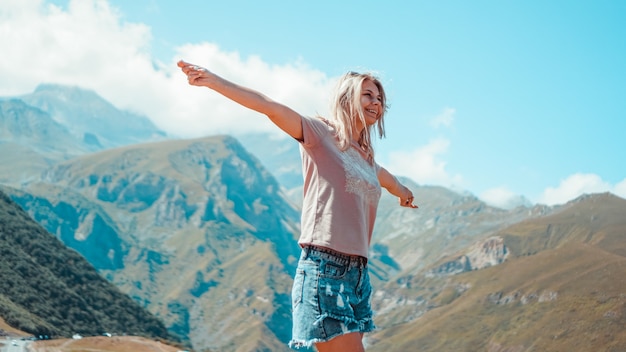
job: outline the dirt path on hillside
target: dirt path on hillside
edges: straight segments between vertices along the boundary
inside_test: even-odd
[[[178,348],[158,341],[136,336],[125,336],[99,337],[87,337],[80,339],[63,339],[44,341],[37,341],[30,346],[30,352],[111,352],[176,352],[181,350]]]

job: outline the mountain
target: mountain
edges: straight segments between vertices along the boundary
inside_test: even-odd
[[[452,253],[474,243],[477,239],[505,226],[525,219],[545,215],[553,210],[548,206],[521,206],[508,210],[489,206],[471,194],[460,194],[443,187],[419,185],[407,178],[402,178],[402,182],[416,193],[416,203],[425,205],[417,211],[399,207],[396,198],[384,192],[378,209],[377,222],[372,239],[370,269],[375,286],[380,287],[396,275],[406,271],[418,271],[436,261],[448,253]],[[302,198],[302,177],[300,155],[297,143],[290,138],[284,138],[268,133],[238,135],[239,140],[248,150],[252,150],[267,169],[271,171],[292,201],[299,205]]]
[[[423,315],[388,327],[370,338],[368,351],[410,351],[419,346],[420,351],[484,350],[489,351],[619,351],[626,350],[626,283],[622,279],[626,274],[626,200],[610,194],[595,194],[582,197],[560,207],[548,216],[525,220],[494,232],[492,237],[498,239],[491,248],[495,249],[498,242],[507,250],[507,259],[500,264],[465,272],[446,275],[416,275],[399,278],[404,294],[418,306],[427,300]],[[458,253],[447,260],[459,258]]]
[[[302,185],[303,181],[301,161],[298,143],[292,138],[285,135],[279,135],[268,133],[249,133],[235,136],[246,149],[254,152],[254,155],[259,159],[266,169],[270,171],[277,180],[281,186],[285,188],[291,197],[300,205],[302,197]]]
[[[5,194],[0,191],[0,284],[0,315],[10,326],[35,335],[44,335],[58,337],[68,337],[75,333],[91,335],[100,335],[105,332],[120,334],[128,334],[176,340],[159,320],[98,274],[96,270],[77,252],[66,247],[56,238],[48,233]]]
[[[175,140],[117,148],[83,156],[58,164],[46,171],[38,182],[32,182],[19,189],[7,189],[13,199],[50,232],[55,234],[67,245],[77,250],[96,266],[103,275],[165,322],[170,331],[193,344],[194,348],[227,351],[250,351],[266,348],[273,351],[287,350],[286,344],[291,335],[290,286],[299,250],[296,240],[299,230],[299,213],[283,194],[276,180],[232,137],[217,136],[190,140]]]
[[[157,128],[147,117],[135,114],[131,112],[118,109],[93,91],[77,87],[52,84],[42,84],[37,87],[33,93],[19,97],[25,103],[48,113],[59,123],[67,127],[71,133],[81,140],[88,144],[102,146],[100,149],[164,139],[167,134]]]
[[[63,160],[88,152],[88,149],[75,139],[65,127],[54,121],[49,114],[37,108],[31,106],[18,99],[11,99],[7,100],[0,100],[0,182],[7,183],[19,180],[25,180],[36,175],[42,170],[53,165],[56,161]]]
[[[67,160],[77,156],[117,146],[166,139],[166,134],[155,127],[148,118],[125,111],[119,110],[92,91],[67,86],[47,84],[38,86],[33,93],[19,97],[0,98],[0,183],[18,185],[33,178],[38,178],[41,171],[60,161]]]
[[[289,294],[298,247],[301,176],[297,142],[265,135],[249,135],[237,137],[215,136],[190,140],[169,140],[110,148],[103,143],[96,151],[46,163],[46,170],[3,189],[39,223],[68,246],[81,253],[106,278],[163,321],[170,332],[197,348],[224,351],[286,351],[291,325]],[[486,350],[494,352],[536,350],[623,350],[624,335],[616,327],[624,326],[623,285],[613,278],[623,277],[624,235],[624,200],[609,194],[589,195],[560,206],[520,206],[509,210],[491,207],[470,194],[461,194],[442,187],[422,185],[403,179],[415,194],[419,209],[400,208],[395,198],[383,192],[371,246],[370,271],[375,291],[372,303],[379,332],[367,336],[368,350],[404,351],[409,350]],[[63,87],[54,87],[55,95],[40,94],[56,104],[54,109],[27,99],[26,107],[46,116],[76,139],[80,133],[64,124],[89,104],[89,93],[67,101],[54,98]],[[99,142],[97,113],[78,121]],[[27,149],[12,149],[13,173],[21,172]]]
[[[501,209],[489,206],[471,194],[461,194],[439,186],[419,185],[408,179],[402,179],[403,183],[413,190],[419,209],[412,209],[400,207],[396,198],[384,192],[379,205],[372,243],[371,255],[374,259],[385,258],[380,267],[373,265],[372,272],[375,280],[379,279],[385,282],[394,276],[402,273],[406,275],[418,272],[431,265],[441,258],[467,247],[479,240],[489,237],[491,233],[508,225],[530,218],[546,215],[552,211],[551,207],[537,206],[532,208],[520,207],[510,210]]]
[[[80,251],[113,282],[164,320],[171,331],[190,339],[194,345],[219,350],[234,350],[232,343],[236,337],[207,324],[206,316],[226,318],[237,307],[255,306],[238,312],[238,329],[244,320],[259,321],[259,326],[247,332],[247,336],[259,336],[254,342],[268,340],[260,336],[277,336],[269,340],[275,350],[282,350],[290,334],[290,313],[289,290],[298,248],[295,242],[298,232],[299,213],[282,194],[281,188],[256,159],[247,153],[234,138],[220,136],[186,141],[169,141],[115,149],[74,159],[49,169],[38,183],[32,183],[13,193],[14,199],[69,246]],[[522,208],[512,211],[490,208],[474,197],[455,193],[443,188],[411,184],[423,207],[417,210],[398,207],[396,198],[386,195],[382,200],[372,248],[371,271],[377,292],[374,303],[381,312],[377,319],[383,327],[394,323],[412,301],[408,300],[405,305],[385,305],[386,300],[396,294],[398,275],[417,272],[440,259],[445,253],[457,250],[493,231],[514,222],[550,211]],[[246,229],[256,228],[262,223],[268,226],[277,221],[289,225],[287,230],[274,229],[263,235],[246,233]],[[250,278],[249,290],[238,292],[241,281],[225,281],[225,270],[235,275]],[[253,271],[259,261],[270,263],[271,271],[260,275]],[[247,258],[246,253],[256,253],[258,245],[267,246],[260,257]],[[249,208],[264,210],[263,216],[249,218]],[[245,256],[234,263],[225,263],[230,259],[226,253]],[[171,276],[185,276],[178,285],[172,285]],[[277,311],[257,311],[267,302]],[[264,188],[272,193],[264,201]],[[232,191],[243,188],[251,194]],[[193,317],[194,309],[201,313]]]

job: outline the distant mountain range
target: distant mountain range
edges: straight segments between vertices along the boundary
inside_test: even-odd
[[[239,351],[284,351],[291,332],[290,298],[291,280],[299,251],[296,241],[299,234],[300,162],[296,141],[263,135],[217,136],[187,140],[172,140],[153,126],[147,118],[119,111],[92,92],[73,87],[48,85],[25,97],[0,100],[0,151],[0,180],[6,193],[50,233],[81,254],[100,274],[161,320],[170,332],[198,350]],[[401,208],[389,194],[382,197],[371,249],[371,272],[375,290],[373,302],[380,331],[367,337],[368,350],[406,351],[418,346],[420,351],[485,350],[493,351],[558,350],[580,342],[576,324],[563,331],[537,329],[536,323],[547,324],[547,319],[573,319],[588,327],[624,323],[624,293],[613,278],[624,276],[626,201],[610,194],[589,195],[560,206],[522,206],[509,210],[491,207],[469,194],[460,194],[442,187],[420,185],[404,180],[414,190],[420,209]],[[587,335],[600,350],[625,345],[626,337],[612,329],[611,338]],[[564,313],[578,298],[585,306]],[[574,288],[582,276],[592,287]],[[596,315],[605,308],[609,318]]]
[[[57,162],[70,159],[77,156],[109,148],[149,141],[164,140],[168,136],[162,131],[158,130],[148,118],[117,109],[94,92],[72,87],[46,84],[38,86],[33,93],[19,97],[0,98],[0,182],[6,184],[20,184]]]
[[[78,140],[87,145],[101,149],[133,144],[154,140],[162,140],[166,139],[166,133],[160,130],[146,117],[126,111],[121,111],[92,91],[74,87],[49,84],[42,84],[37,87],[33,93],[18,98],[25,103],[48,113],[53,120],[63,126]]]

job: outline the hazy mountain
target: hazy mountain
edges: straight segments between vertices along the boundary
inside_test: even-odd
[[[134,144],[154,140],[162,140],[167,135],[160,130],[146,117],[127,111],[120,110],[94,92],[77,87],[49,84],[42,84],[37,87],[33,93],[19,97],[21,100],[48,113],[60,124],[67,127],[70,132],[84,143],[101,147],[98,149]]]
[[[302,199],[301,191],[303,180],[299,143],[291,137],[268,133],[250,133],[235,136],[247,150],[252,151],[268,171],[276,178],[280,185],[284,187],[289,191],[294,190],[293,199],[297,201]]]
[[[421,306],[424,312],[418,317],[405,315],[406,323],[398,321],[369,339],[371,351],[410,351],[419,346],[420,351],[484,350],[497,351],[557,350],[562,351],[626,351],[626,295],[626,284],[623,279],[626,274],[626,200],[609,194],[596,194],[582,197],[557,209],[550,215],[517,223],[495,232],[483,251],[488,257],[498,252],[505,254],[506,260],[499,265],[485,265],[484,269],[446,275],[427,275],[428,271],[398,278],[397,295],[403,294],[405,307]],[[455,261],[472,250],[468,250],[449,257],[447,261]]]
[[[92,335],[100,335],[105,332],[120,334],[127,334],[174,339],[159,320],[98,274],[96,270],[81,256],[75,251],[67,248],[56,238],[47,232],[4,194],[0,191],[0,278],[0,315],[13,327],[35,335],[46,335],[54,337],[69,337],[76,333]]]
[[[282,195],[279,185],[233,137],[219,136],[193,140],[160,142],[113,149],[80,157],[57,165],[46,172],[40,182],[34,182],[12,192],[12,197],[48,230],[94,263],[105,276],[163,320],[171,331],[191,341],[195,347],[224,351],[268,349],[274,351],[285,350],[291,332],[290,285],[299,248],[296,242],[299,224],[299,213]]]
[[[60,160],[64,160],[85,153],[89,150],[73,137],[65,127],[54,121],[49,114],[37,108],[30,106],[18,99],[10,99],[8,100],[0,100],[0,182],[7,183],[22,181],[39,174],[39,172]]]
[[[57,162],[70,159],[76,156],[112,147],[157,140],[165,139],[165,133],[159,130],[146,117],[119,110],[93,92],[79,88],[48,84],[39,86],[32,94],[10,98],[0,98],[0,183],[18,185],[33,178],[38,178],[41,171]]]

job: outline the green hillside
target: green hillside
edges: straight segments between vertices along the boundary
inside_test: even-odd
[[[84,335],[99,335],[105,332],[120,334],[128,334],[176,340],[166,329],[161,322],[97,273],[95,269],[77,252],[66,247],[56,238],[36,223],[16,204],[4,193],[0,192],[0,278],[0,316],[13,327],[35,335],[47,335],[53,337],[68,337],[76,333]]]

